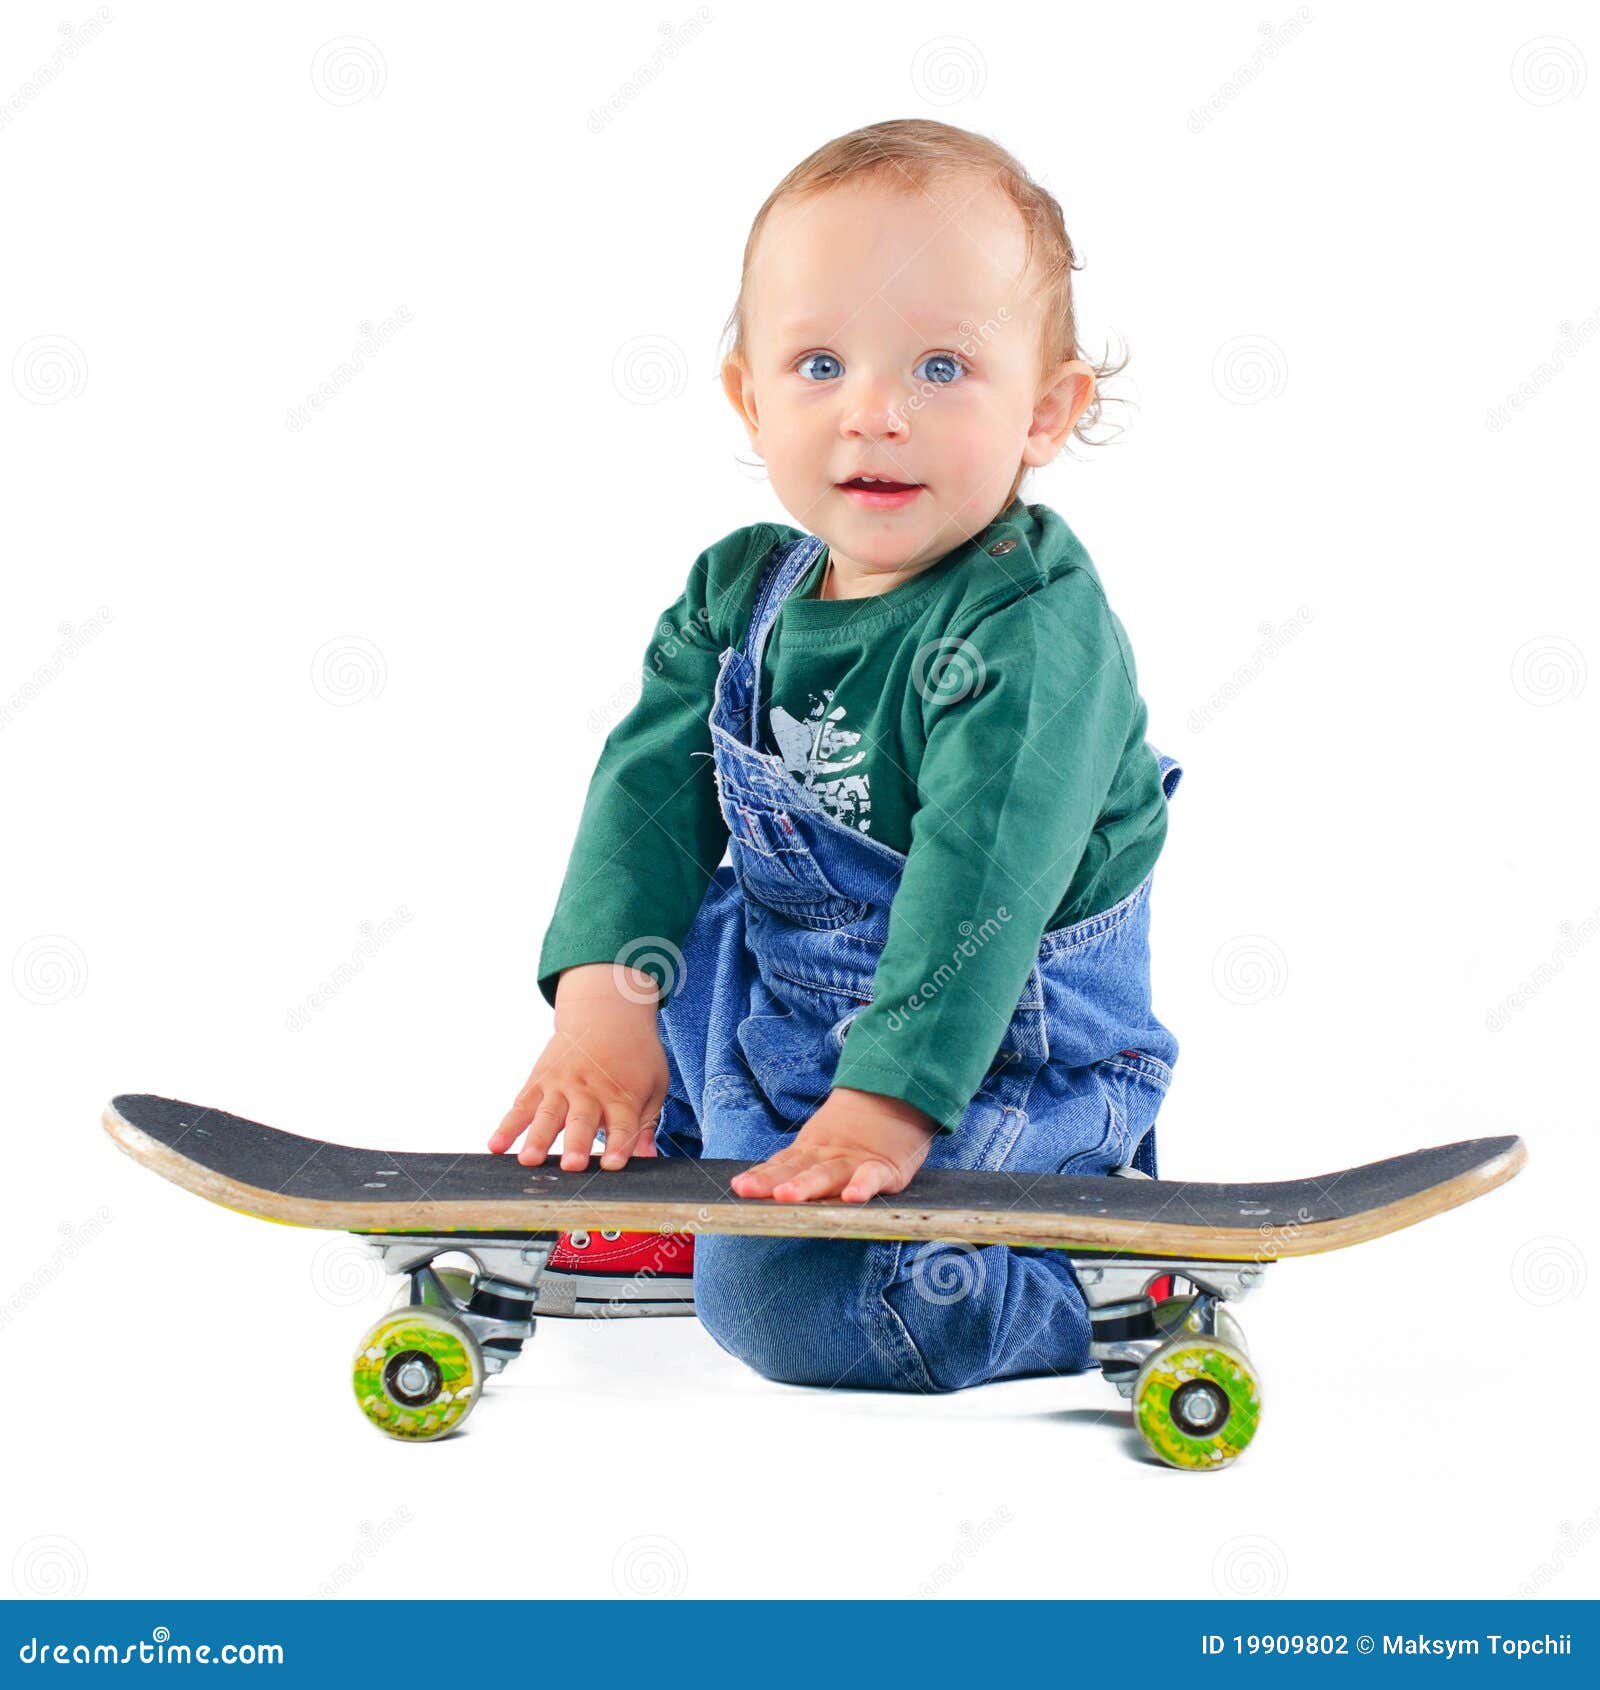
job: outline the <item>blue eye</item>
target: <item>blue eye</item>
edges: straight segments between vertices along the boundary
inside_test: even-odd
[[[820,352],[802,357],[796,368],[804,379],[821,381],[833,379],[843,372],[842,362],[832,353]],[[806,367],[820,363],[829,368],[808,375]]]
[[[930,354],[913,374],[925,368],[930,368],[930,374],[917,378],[935,385],[951,385],[965,374],[965,368],[953,354]]]

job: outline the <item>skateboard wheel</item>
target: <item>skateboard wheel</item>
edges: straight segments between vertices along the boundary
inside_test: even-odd
[[[477,1338],[458,1321],[424,1305],[392,1311],[379,1320],[365,1336],[354,1360],[353,1381],[357,1402],[368,1420],[386,1434],[404,1441],[428,1441],[445,1435],[460,1426],[478,1398],[486,1372]]]
[[[1135,1421],[1146,1444],[1160,1460],[1184,1470],[1213,1470],[1230,1464],[1255,1436],[1261,1408],[1259,1383],[1245,1350],[1224,1338],[1184,1335],[1152,1354],[1141,1368],[1133,1390]]]

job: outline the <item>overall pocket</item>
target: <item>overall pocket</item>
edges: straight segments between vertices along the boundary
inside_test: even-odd
[[[770,973],[758,973],[752,982],[750,1011],[737,1025],[735,1040],[750,1074],[789,1130],[797,1130],[821,1105],[830,1090],[849,1022],[866,1006],[866,997],[798,983]]]
[[[1142,1139],[1154,1125],[1170,1084],[1171,1070],[1160,1059],[1144,1052],[1126,1051],[1095,1063],[1092,1070],[1105,1096],[1108,1119],[1107,1136],[1095,1160],[1104,1160],[1107,1169],[1129,1165]]]

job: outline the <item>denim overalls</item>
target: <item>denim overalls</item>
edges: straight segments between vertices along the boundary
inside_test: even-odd
[[[731,864],[717,870],[682,949],[683,965],[658,1021],[672,1080],[655,1136],[660,1154],[762,1160],[782,1149],[827,1096],[848,1023],[868,1002],[905,856],[830,817],[773,756],[759,750],[760,663],[767,633],[784,599],[808,573],[824,543],[809,537],[775,548],[757,593],[744,648],[723,650],[709,721],[719,801],[730,835]],[[707,1235],[696,1238],[695,1309],[720,1346],[770,1377],[794,1382],[930,1392],[1032,1373],[1076,1371],[1087,1365],[1090,1320],[1069,1263],[1056,1251],[1021,1247]],[[933,1138],[926,1166],[1017,1171],[1020,1192],[1031,1170],[1103,1175],[1124,1164],[1155,1174],[1153,1125],[1177,1055],[1177,1041],[1149,1007],[1149,878],[1112,908],[1045,937],[999,1051],[957,1130]],[[1175,759],[1158,755],[1164,794],[1169,800],[1183,772]]]

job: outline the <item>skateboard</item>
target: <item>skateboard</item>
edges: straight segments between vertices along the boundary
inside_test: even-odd
[[[1526,1159],[1519,1137],[1486,1137],[1433,1147],[1313,1178],[1255,1185],[922,1168],[902,1192],[855,1204],[736,1198],[728,1184],[749,1162],[675,1157],[636,1158],[618,1170],[525,1167],[511,1154],[385,1152],[312,1140],[213,1109],[148,1094],[115,1096],[102,1122],[122,1151],[194,1194],[256,1218],[356,1234],[402,1282],[395,1304],[363,1337],[354,1360],[355,1398],[368,1421],[394,1439],[428,1442],[456,1431],[479,1400],[484,1384],[519,1354],[537,1319],[693,1314],[692,1279],[645,1272],[618,1280],[546,1271],[559,1232],[609,1229],[1056,1247],[1069,1257],[1092,1316],[1091,1357],[1131,1405],[1136,1426],[1153,1455],[1176,1469],[1214,1470],[1230,1464],[1254,1438],[1261,1412],[1260,1381],[1232,1308],[1277,1260],[1347,1247],[1402,1229],[1477,1197],[1514,1176]],[[470,1261],[469,1270],[433,1265],[446,1256]]]

